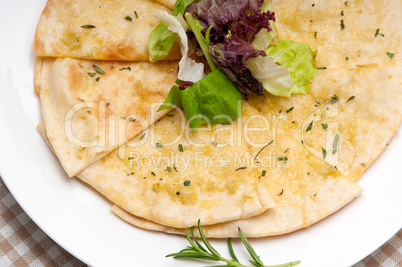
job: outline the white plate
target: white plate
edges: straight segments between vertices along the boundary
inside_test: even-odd
[[[45,4],[45,0],[15,1],[0,0],[0,165],[1,175],[12,194],[27,213],[47,234],[63,247],[87,264],[94,266],[188,266],[189,262],[164,258],[166,254],[179,251],[187,245],[186,239],[182,237],[140,230],[129,225],[119,219],[110,212],[110,203],[88,187],[76,180],[67,177],[56,159],[50,151],[35,128],[40,119],[38,98],[33,89],[33,71],[35,56],[33,50],[33,41],[35,28]],[[251,242],[266,264],[282,263],[293,260],[302,260],[301,266],[349,266],[362,259],[384,243],[402,227],[402,195],[400,191],[402,187],[402,171],[400,167],[402,155],[402,137],[395,136],[386,150],[369,170],[361,177],[358,184],[366,190],[361,196],[340,211],[310,228],[280,237],[256,239]],[[225,241],[213,241],[221,252],[227,251]],[[246,253],[240,243],[236,242],[235,248],[245,259]],[[192,266],[202,266],[202,264],[192,263]]]

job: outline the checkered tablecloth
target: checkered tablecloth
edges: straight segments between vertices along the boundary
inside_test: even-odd
[[[17,203],[0,178],[0,267],[13,266],[74,266],[85,266],[85,265],[58,245],[43,232],[27,215]],[[364,267],[368,266],[373,267],[378,266],[391,267],[402,266],[402,229],[389,241],[370,255],[352,267]]]

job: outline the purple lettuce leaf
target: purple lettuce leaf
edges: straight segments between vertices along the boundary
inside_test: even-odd
[[[245,13],[245,12],[251,8],[255,13],[259,12],[259,8],[260,8],[264,1],[265,0],[202,0],[194,2],[187,7],[186,11],[191,13],[194,19],[201,20],[205,21],[207,25],[210,25],[217,30],[221,28],[222,26],[226,26],[230,24],[234,21],[239,20]]]
[[[254,92],[261,95],[263,87],[262,84],[252,77],[251,73],[246,67],[246,62],[249,58],[266,55],[264,51],[258,50],[251,46],[256,34],[265,27],[268,31],[271,31],[269,20],[276,20],[273,12],[261,12],[260,8],[265,0],[203,0],[194,2],[187,7],[187,12],[191,13],[194,19],[198,20],[205,30],[212,24],[212,29],[209,36],[211,41],[210,52],[213,59],[217,67],[227,75],[234,83],[239,90],[245,95]]]
[[[251,73],[248,69],[239,69],[237,65],[230,61],[225,59],[224,53],[225,53],[224,49],[224,45],[225,44],[221,43],[210,45],[209,50],[210,53],[214,62],[219,69],[228,76],[228,77],[235,85],[238,90],[245,96],[249,94],[254,92],[261,96],[263,90],[263,85],[254,78]]]

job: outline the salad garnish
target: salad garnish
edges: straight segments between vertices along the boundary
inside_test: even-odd
[[[150,36],[148,45],[150,62],[155,62],[164,58],[168,55],[177,38],[180,37],[180,46],[183,57],[179,64],[178,80],[169,93],[165,101],[158,111],[178,106],[183,107],[192,129],[196,130],[203,124],[225,124],[237,119],[241,114],[242,98],[246,98],[251,94],[262,95],[264,90],[274,95],[288,97],[294,94],[308,93],[310,87],[310,82],[316,76],[315,53],[306,45],[287,40],[279,40],[278,32],[275,26],[275,15],[272,11],[272,2],[267,0],[237,0],[233,1],[223,0],[178,0],[176,4],[172,15],[160,10],[154,10],[154,15],[162,21],[153,31]],[[203,57],[209,66],[204,68],[204,63],[195,61],[188,53],[190,50]],[[196,47],[191,47],[192,43],[196,43]]]

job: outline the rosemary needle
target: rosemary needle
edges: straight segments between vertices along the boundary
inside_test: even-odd
[[[254,161],[257,157],[262,151],[263,150],[271,144],[272,144],[274,140],[272,140],[272,141],[268,143],[268,144],[261,148],[259,152],[258,152],[254,158]]]
[[[185,230],[186,237],[190,245],[184,249],[177,253],[173,253],[166,256],[167,257],[179,258],[198,259],[213,261],[218,262],[218,261],[227,263],[224,265],[214,265],[210,267],[220,266],[241,267],[248,267],[240,263],[235,254],[232,244],[232,240],[230,237],[228,240],[228,246],[231,259],[228,259],[221,256],[209,242],[205,236],[202,230],[200,220],[198,220],[198,228],[199,234],[203,243],[205,247],[195,238],[194,231],[194,227],[191,228],[191,237],[187,228]],[[252,259],[250,263],[257,267],[285,267],[294,266],[300,263],[300,261],[296,261],[282,264],[274,265],[264,265],[260,258],[256,253],[240,228],[238,230],[239,236],[245,247],[249,253]]]

